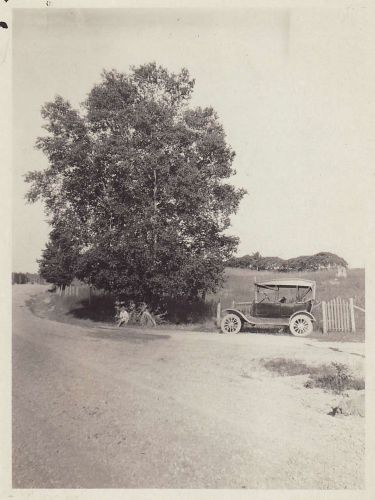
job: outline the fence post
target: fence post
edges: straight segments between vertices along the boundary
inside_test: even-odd
[[[345,304],[345,309],[346,325],[346,331],[349,332],[350,330],[350,316],[349,303],[346,299]]]
[[[350,306],[351,322],[351,330],[354,334],[356,330],[355,325],[354,307],[354,305],[353,298],[350,298],[349,301]]]
[[[232,304],[232,308],[235,308],[235,302],[233,299]]]
[[[322,301],[322,309],[323,327],[323,333],[326,334],[328,329],[327,326],[327,321],[326,306],[326,302],[324,301]]]
[[[220,327],[221,321],[221,303],[220,300],[217,304],[216,319],[217,327]]]
[[[338,297],[334,300],[336,301],[335,305],[336,313],[336,329],[337,331],[341,331],[340,322],[340,314],[339,303],[339,299]]]
[[[342,305],[341,297],[339,297],[338,300],[338,313],[339,321],[338,328],[339,326],[339,331],[343,331],[342,322],[342,312],[341,303]]]
[[[89,287],[89,294],[88,298],[89,300],[89,304],[91,304],[91,284]]]

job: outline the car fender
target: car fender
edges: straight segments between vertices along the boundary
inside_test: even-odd
[[[244,314],[240,311],[235,309],[225,309],[223,312],[227,314],[234,314],[240,317],[240,319],[244,322],[248,322],[248,320]]]
[[[295,316],[300,315],[304,315],[308,316],[311,320],[311,321],[315,322],[316,320],[314,316],[310,313],[306,311],[297,311],[290,316],[289,320],[289,324]]]

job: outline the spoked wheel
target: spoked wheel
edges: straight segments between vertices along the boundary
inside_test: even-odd
[[[240,318],[235,314],[228,314],[222,319],[221,324],[221,329],[222,333],[234,333],[236,334],[240,332],[242,326],[242,322]]]
[[[310,318],[305,315],[301,314],[295,316],[291,321],[289,326],[291,333],[295,336],[305,337],[311,334],[313,330],[313,324]]]

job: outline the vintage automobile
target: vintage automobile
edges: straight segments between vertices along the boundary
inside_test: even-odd
[[[268,327],[284,329],[288,327],[291,333],[296,336],[304,337],[312,333],[315,319],[311,312],[315,298],[316,285],[315,281],[300,279],[285,279],[281,280],[272,280],[255,283],[255,298],[253,302],[234,302],[232,306],[224,311],[226,313],[221,322],[221,332],[226,333],[239,333],[244,325],[255,327]]]

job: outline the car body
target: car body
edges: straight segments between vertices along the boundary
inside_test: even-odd
[[[255,283],[255,301],[233,303],[231,308],[225,310],[225,315],[221,322],[221,332],[226,333],[238,333],[245,324],[252,326],[277,327],[288,327],[294,336],[307,336],[312,332],[315,319],[311,312],[315,300],[316,286],[315,281],[295,278],[289,279],[271,280]]]

